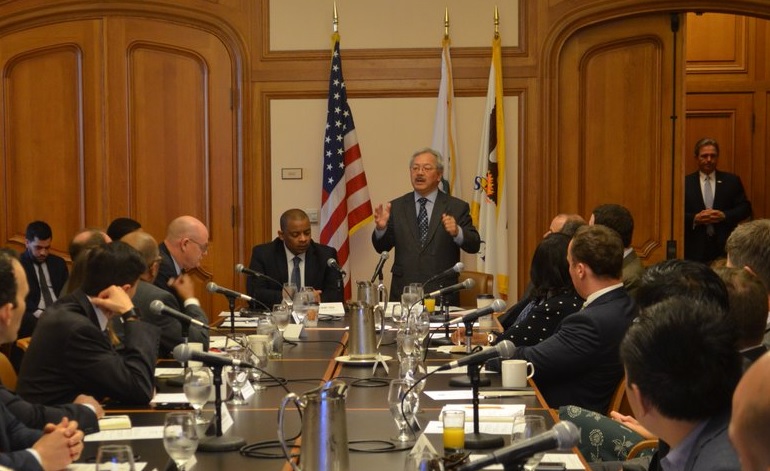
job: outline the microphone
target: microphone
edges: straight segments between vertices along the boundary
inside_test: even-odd
[[[431,292],[424,296],[425,298],[432,297],[437,297],[457,291],[464,289],[469,289],[475,287],[475,279],[469,278],[462,282],[446,287]]]
[[[461,366],[485,362],[493,358],[509,359],[513,356],[515,349],[514,343],[508,340],[503,340],[492,348],[488,348],[476,353],[464,357],[458,360],[453,361],[439,367],[437,371],[443,371],[452,369]]]
[[[173,355],[174,359],[180,362],[185,363],[189,361],[198,361],[209,366],[221,367],[222,366],[237,366],[245,368],[256,368],[255,366],[245,361],[231,358],[229,356],[207,353],[191,349],[188,344],[178,344],[173,350]]]
[[[554,425],[551,430],[497,450],[481,459],[476,460],[459,467],[457,471],[477,471],[493,464],[510,465],[530,457],[535,454],[557,448],[561,451],[565,451],[575,446],[580,438],[580,433],[576,425],[568,421],[562,421]]]
[[[246,267],[242,264],[241,265],[240,263],[235,265],[235,272],[240,273],[259,278],[260,277],[264,277],[265,275],[261,273]]]
[[[212,293],[216,293],[221,294],[229,298],[240,299],[247,301],[253,301],[253,298],[249,296],[230,289],[218,286],[215,282],[209,282],[206,286],[207,291]]]
[[[343,277],[346,276],[346,272],[340,267],[337,261],[333,258],[329,258],[327,261],[327,266],[336,270],[340,273]]]
[[[454,265],[448,269],[442,272],[431,277],[423,283],[423,287],[424,287],[437,279],[443,278],[456,273],[460,273],[464,268],[464,264],[461,262],[459,262]]]
[[[157,315],[165,314],[176,319],[186,325],[194,325],[209,330],[212,328],[205,323],[204,323],[166,305],[161,300],[155,300],[150,303],[150,311]]]
[[[385,262],[389,257],[389,251],[384,251],[380,253],[380,257],[378,262],[375,268],[374,273],[372,277],[370,283],[374,283],[377,277],[380,276]]]
[[[489,305],[475,310],[463,316],[455,318],[445,323],[450,324],[474,322],[480,317],[496,312],[502,311],[506,306],[505,302],[501,299],[496,299]]]

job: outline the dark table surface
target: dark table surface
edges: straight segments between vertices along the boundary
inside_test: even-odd
[[[399,369],[393,339],[394,332],[388,333],[381,349],[381,354],[393,357],[388,363],[390,370],[388,375],[381,365],[372,376],[372,365],[353,365],[338,363],[333,358],[343,355],[347,332],[340,328],[324,328],[325,324],[335,327],[341,325],[339,321],[332,323],[319,323],[319,329],[304,329],[301,340],[295,345],[284,345],[284,357],[279,360],[270,360],[266,370],[284,383],[287,390],[300,394],[316,387],[324,381],[334,377],[342,379],[349,385],[346,406],[348,440],[353,448],[360,439],[374,441],[360,445],[369,448],[383,448],[397,433],[396,425],[388,409],[387,398],[389,380],[398,377]],[[282,457],[277,445],[278,409],[288,391],[274,383],[266,383],[268,387],[255,393],[246,405],[227,405],[235,424],[226,434],[243,437],[250,448],[262,444],[268,447],[260,452]],[[268,470],[290,469],[284,458],[272,459],[265,457],[247,457],[248,449],[241,452],[196,452],[196,470],[236,469],[245,466]],[[350,470],[366,469],[370,471],[402,469],[407,451],[403,450],[378,453],[350,452]],[[140,461],[148,462],[147,470],[172,468],[161,441],[163,440],[129,440]],[[145,407],[139,408],[114,406],[107,413],[129,413],[133,426],[162,425],[167,411]],[[544,415],[549,427],[553,424],[553,417],[538,395],[512,398],[483,400],[484,404],[525,404],[527,412]],[[420,401],[421,412],[417,418],[424,427],[431,420],[438,420],[439,412],[446,402],[437,402],[422,393]],[[452,375],[436,374],[427,379],[425,390],[448,390]],[[301,428],[297,410],[289,408],[286,413],[285,434],[290,437],[297,434]],[[429,352],[425,366],[439,366],[460,356]],[[98,446],[97,442],[87,442],[81,462],[94,457]],[[162,392],[181,392],[181,388],[170,386],[160,379],[157,388]],[[437,449],[441,450],[441,434],[426,435]],[[204,407],[203,416],[210,417],[214,416],[214,405],[210,403]],[[500,385],[499,375],[489,374],[493,385]],[[451,402],[470,403],[470,399]],[[505,436],[505,444],[509,443],[510,437]]]

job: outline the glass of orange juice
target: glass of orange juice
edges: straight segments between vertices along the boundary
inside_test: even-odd
[[[436,299],[432,297],[427,297],[423,299],[424,308],[431,314],[434,312],[435,308]]]
[[[462,410],[445,410],[442,415],[443,429],[443,445],[445,455],[448,455],[463,452],[465,443],[465,412]]]

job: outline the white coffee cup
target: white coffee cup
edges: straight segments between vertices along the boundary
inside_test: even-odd
[[[203,344],[199,342],[188,342],[189,351],[193,351],[202,352],[203,350]],[[203,362],[189,360],[186,364],[190,367],[198,367],[203,366]]]
[[[535,369],[533,364],[524,360],[503,360],[501,364],[502,380],[503,387],[525,387],[528,385],[527,380],[534,375]]]

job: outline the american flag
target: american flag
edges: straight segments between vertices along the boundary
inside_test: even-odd
[[[348,105],[339,49],[339,34],[335,32],[332,36],[333,44],[324,148],[320,242],[338,250],[338,262],[346,272],[350,273],[348,260],[350,255],[349,236],[372,219],[373,212],[368,190],[366,178],[351,111]],[[345,299],[351,299],[351,285],[349,277],[345,283]]]

